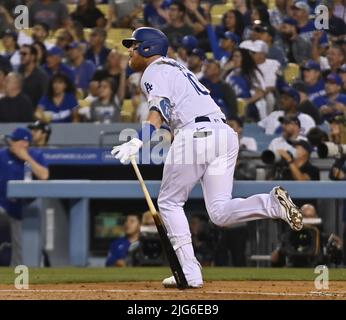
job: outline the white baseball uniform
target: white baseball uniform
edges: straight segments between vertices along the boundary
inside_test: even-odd
[[[272,192],[268,194],[258,194],[245,199],[232,199],[233,179],[234,171],[239,149],[237,134],[224,122],[225,116],[210,96],[208,91],[187,68],[169,58],[161,57],[150,64],[145,70],[141,80],[141,87],[147,98],[150,106],[154,106],[162,98],[169,99],[170,104],[162,104],[159,110],[171,129],[175,129],[174,140],[167,156],[164,168],[161,188],[158,200],[158,206],[169,236],[190,285],[197,285],[203,282],[200,268],[193,251],[189,226],[183,208],[191,190],[200,180],[206,205],[211,221],[218,226],[229,226],[233,224],[264,218],[283,218],[283,214],[278,201]]]

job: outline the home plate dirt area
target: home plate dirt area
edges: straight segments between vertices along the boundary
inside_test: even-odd
[[[289,300],[293,299],[300,300],[346,300],[346,268],[327,269],[326,281],[322,283],[320,274],[313,268],[300,269],[288,268],[247,268],[207,267],[203,268],[203,275],[205,280],[203,288],[182,290],[164,288],[161,283],[163,279],[171,274],[170,269],[166,267],[97,268],[88,268],[71,267],[67,268],[28,268],[28,283],[29,289],[16,290],[15,285],[18,280],[18,275],[13,268],[0,268],[0,300],[30,299],[55,300],[73,300],[77,299],[104,300]]]
[[[309,281],[207,281],[203,289],[191,289],[187,290],[167,289],[163,288],[160,282],[132,282],[68,284],[53,284],[31,285],[28,290],[18,290],[10,285],[0,285],[0,300],[22,300],[26,299],[53,300],[90,300],[108,299],[115,300],[204,300],[268,300],[285,299],[312,300],[341,299],[346,300],[346,281],[330,281],[328,290],[316,290],[313,282]]]

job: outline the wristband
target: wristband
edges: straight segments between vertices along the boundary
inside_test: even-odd
[[[144,122],[143,124],[142,122],[142,127],[140,131],[138,133],[138,139],[142,141],[144,143],[142,144],[149,142],[153,133],[156,129],[154,125],[153,125],[149,122]]]

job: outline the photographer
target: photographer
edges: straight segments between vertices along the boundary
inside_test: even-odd
[[[295,157],[285,150],[281,149],[277,150],[277,152],[282,158],[286,162],[287,166],[282,172],[281,179],[286,180],[306,181],[313,180],[319,180],[320,176],[319,169],[311,164],[310,159],[310,155],[312,150],[310,145],[306,140],[301,140],[290,142],[295,149]]]

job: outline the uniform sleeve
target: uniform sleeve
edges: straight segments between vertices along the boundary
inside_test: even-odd
[[[143,92],[146,96],[149,101],[156,97],[162,97],[170,99],[171,93],[170,95],[169,80],[172,78],[168,70],[165,66],[161,65],[161,66],[152,67],[154,68],[143,74],[141,81],[141,88]],[[161,70],[157,69],[161,68]],[[171,70],[172,72],[172,67]]]

